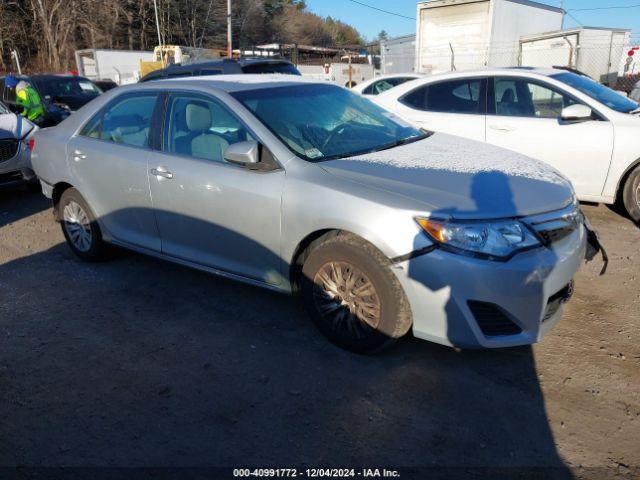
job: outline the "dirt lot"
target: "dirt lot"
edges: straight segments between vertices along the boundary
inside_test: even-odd
[[[599,278],[600,261],[583,267],[576,280],[576,294],[559,326],[540,344],[532,348],[461,352],[409,338],[387,353],[374,357],[353,356],[326,343],[291,298],[218,278],[131,253],[122,253],[109,263],[89,265],[75,259],[65,245],[44,198],[21,191],[0,193],[0,466],[264,466],[297,467],[325,465],[551,467],[559,477],[630,477],[640,464],[640,230],[605,207],[585,206],[585,211],[601,234],[611,257],[609,274]]]

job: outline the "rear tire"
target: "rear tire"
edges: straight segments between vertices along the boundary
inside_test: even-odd
[[[301,289],[305,307],[319,330],[333,343],[349,351],[365,354],[374,353],[392,345],[396,340],[407,333],[412,323],[412,316],[407,298],[398,280],[391,270],[389,260],[372,245],[352,234],[334,232],[320,238],[310,246],[302,268]]]
[[[629,175],[625,183],[622,193],[622,202],[626,211],[633,221],[640,224],[640,166],[637,166]]]
[[[58,204],[58,217],[60,221],[62,230],[68,245],[74,254],[84,261],[92,262],[103,261],[107,259],[108,248],[102,237],[100,227],[87,203],[75,188],[68,188],[62,195]]]

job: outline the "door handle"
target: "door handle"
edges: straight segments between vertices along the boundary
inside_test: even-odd
[[[173,173],[168,171],[165,167],[160,166],[156,168],[152,168],[150,171],[151,174],[157,177],[161,177],[169,179],[173,179]]]
[[[516,130],[516,128],[511,126],[505,125],[490,125],[489,128],[493,130],[505,132],[511,132]]]
[[[84,154],[79,150],[74,150],[73,155],[73,159],[76,161],[78,161],[82,159],[86,159],[86,155]]]

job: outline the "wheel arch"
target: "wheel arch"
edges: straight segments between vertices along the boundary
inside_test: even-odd
[[[325,228],[310,233],[300,241],[294,250],[294,253],[289,264],[289,278],[293,293],[299,291],[300,285],[300,279],[302,272],[302,266],[306,257],[310,251],[313,243],[329,234],[339,234],[342,230],[334,228]]]
[[[56,221],[59,221],[58,209],[58,205],[63,194],[67,190],[74,187],[70,183],[66,182],[60,182],[55,184],[53,188],[52,194],[53,210],[54,217]]]
[[[622,200],[622,197],[626,183],[631,174],[636,168],[640,167],[640,157],[630,164],[621,176],[616,187],[615,202],[619,204]]]
[[[368,244],[380,253],[381,256],[391,261],[391,257],[385,253],[383,248],[373,239],[364,236],[349,229],[333,227],[315,230],[304,237],[297,245],[289,263],[289,279],[293,293],[299,290],[302,267],[306,258],[313,249],[314,244],[328,236],[336,236],[341,235],[350,236],[356,238],[364,244]]]

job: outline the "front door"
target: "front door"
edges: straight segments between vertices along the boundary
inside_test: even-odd
[[[280,255],[281,196],[285,175],[283,170],[260,172],[229,163],[224,160],[224,151],[232,143],[256,139],[248,129],[217,99],[188,93],[171,94],[168,101],[162,152],[152,152],[150,159],[150,181],[152,197],[162,244],[162,252],[174,257],[275,285],[282,282]]]
[[[121,96],[95,115],[67,145],[68,163],[72,172],[72,178],[77,179],[77,187],[106,231],[104,235],[111,236],[116,240],[160,252],[160,241],[151,202],[148,177],[149,133],[157,98],[157,93],[135,93]]]
[[[512,150],[547,163],[569,178],[573,184],[578,197],[586,200],[594,199],[602,194],[612,155],[614,130],[611,122],[594,116],[593,120],[576,123],[561,122],[561,112],[564,107],[581,102],[571,96],[546,83],[521,77],[496,77],[489,96],[489,110],[487,118],[487,143]]]
[[[486,78],[473,77],[466,79],[458,79],[423,85],[409,92],[400,99],[396,106],[396,113],[410,122],[427,130],[446,133],[484,142],[485,136]]]

